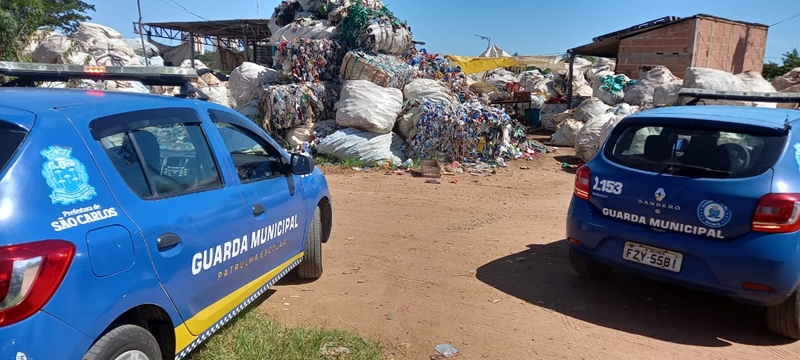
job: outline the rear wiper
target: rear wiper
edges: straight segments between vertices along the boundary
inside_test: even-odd
[[[683,170],[694,171],[700,173],[710,174],[717,175],[721,177],[725,177],[730,175],[732,173],[729,171],[719,170],[706,167],[674,163],[666,164],[665,163],[665,167],[659,172],[659,175],[663,174],[669,171],[679,170]],[[670,174],[675,174],[675,172],[670,172]]]

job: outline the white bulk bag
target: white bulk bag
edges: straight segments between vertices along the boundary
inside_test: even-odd
[[[403,108],[403,95],[400,89],[379,86],[367,80],[349,80],[342,87],[339,101],[336,106],[336,122],[343,127],[350,127],[379,134],[388,134],[394,126],[397,118]]]
[[[317,147],[319,153],[332,156],[342,160],[350,158],[354,158],[366,163],[371,164],[379,162],[389,161],[394,165],[402,164],[406,160],[406,156],[404,153],[405,143],[401,137],[395,133],[379,134],[348,128],[339,130],[322,139]]]

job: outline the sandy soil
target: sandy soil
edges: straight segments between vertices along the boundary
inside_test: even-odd
[[[309,284],[287,279],[275,286],[276,292],[260,306],[262,310],[288,323],[302,323],[350,329],[384,340],[396,349],[399,358],[430,359],[435,345],[448,342],[461,351],[460,359],[796,359],[800,354],[800,344],[768,333],[761,310],[733,303],[726,299],[646,280],[618,271],[600,283],[582,279],[570,268],[564,236],[564,221],[572,189],[573,174],[560,168],[560,162],[571,159],[571,149],[561,149],[532,161],[512,163],[492,176],[459,175],[441,178],[441,184],[431,184],[409,175],[385,175],[384,171],[363,172],[337,171],[327,176],[333,193],[334,227],[330,242],[323,247],[325,271],[322,279]]]

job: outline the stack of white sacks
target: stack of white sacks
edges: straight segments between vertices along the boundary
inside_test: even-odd
[[[555,114],[548,118],[551,127],[555,132],[551,139],[552,145],[559,146],[570,146],[575,148],[577,157],[584,161],[591,159],[598,151],[616,124],[626,116],[651,108],[678,105],[678,92],[683,88],[696,88],[712,90],[739,91],[775,92],[776,88],[767,81],[757,72],[749,71],[735,75],[724,71],[709,68],[691,67],[687,69],[685,79],[676,78],[666,67],[656,66],[631,85],[624,86],[622,90],[611,92],[603,81],[607,77],[622,77],[621,82],[628,82],[627,77],[614,73],[613,65],[599,63],[584,72],[585,78],[592,82],[592,97],[585,100],[576,108]],[[773,82],[781,85],[781,89],[800,89],[800,67],[796,72],[787,74]],[[707,105],[722,104],[743,106],[776,107],[776,103],[759,103],[736,101],[705,101]]]
[[[150,43],[137,38],[126,39],[115,29],[95,23],[83,22],[71,37],[54,32],[41,36],[42,40],[29,45],[27,54],[37,63],[114,66],[165,66],[157,47]],[[137,81],[101,81],[81,80],[77,84],[55,83],[48,83],[41,86],[58,88],[75,87],[89,89],[121,91],[170,95],[177,93],[178,89],[174,87],[147,87]],[[211,101],[228,106],[233,106],[226,83],[219,80],[212,74],[204,74],[194,85],[209,96]],[[196,59],[195,64],[198,70],[208,68]],[[192,66],[190,60],[185,60],[181,66],[186,67]]]

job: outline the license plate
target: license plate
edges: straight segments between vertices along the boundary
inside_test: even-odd
[[[679,253],[626,241],[623,252],[623,259],[634,262],[674,272],[679,272],[681,268],[683,255]]]

